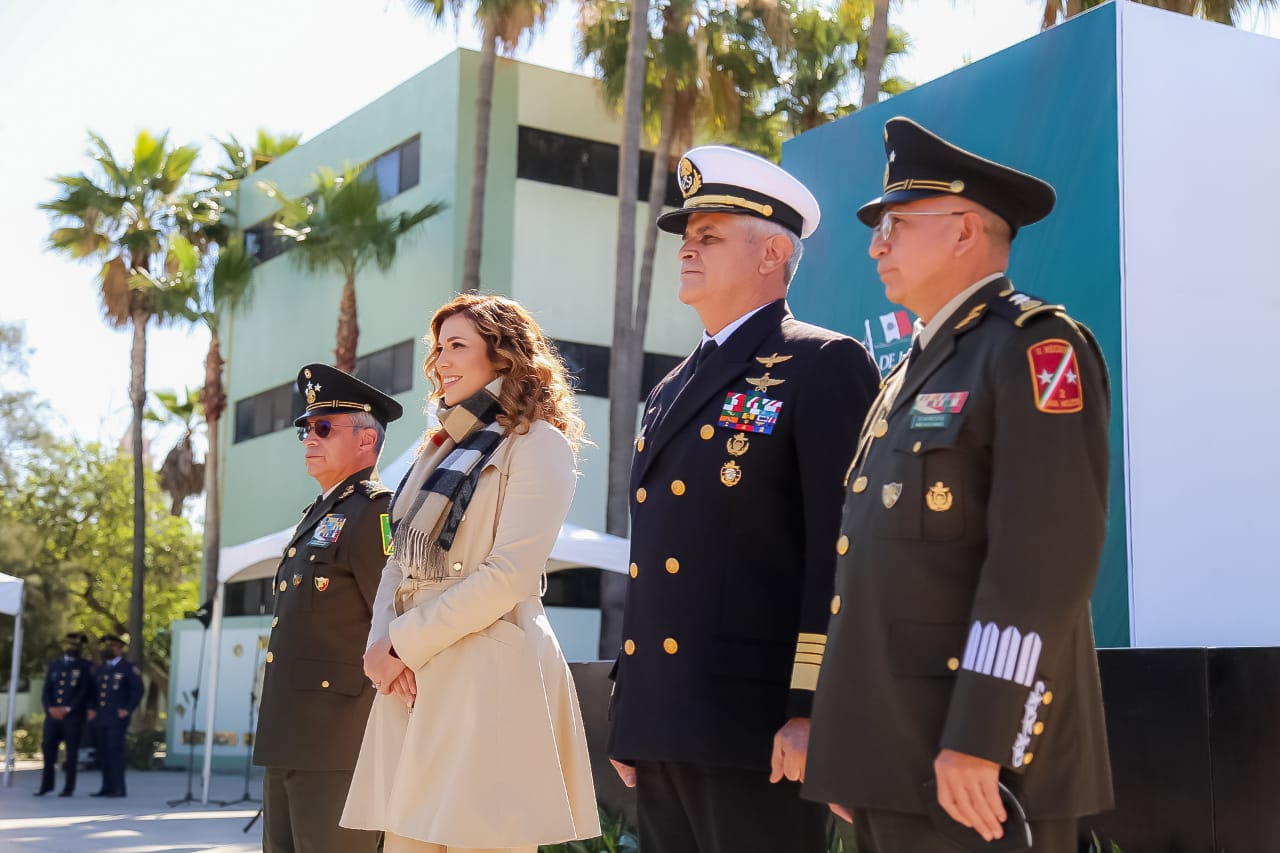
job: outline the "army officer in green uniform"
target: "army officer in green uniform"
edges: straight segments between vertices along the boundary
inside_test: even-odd
[[[655,387],[647,400],[633,457],[631,480],[632,559],[612,709],[610,753],[625,783],[636,785],[641,847],[659,853],[816,853],[826,850],[826,809],[798,798],[806,756],[811,702],[825,643],[842,489],[840,480],[880,378],[867,352],[851,338],[793,318],[784,300],[806,238],[818,226],[820,211],[810,191],[786,171],[752,154],[722,145],[689,150],[677,168],[684,206],[659,218],[660,228],[682,235],[680,300],[695,310],[705,329],[698,349]]]
[[[283,554],[275,578],[275,603],[253,762],[264,767],[263,848],[266,853],[373,853],[378,834],[340,828],[339,823],[375,690],[363,674],[362,658],[370,627],[373,600],[389,548],[388,509],[390,493],[374,476],[374,467],[384,439],[385,425],[401,416],[401,406],[388,395],[328,365],[312,364],[301,369],[296,384],[306,400],[306,410],[295,419],[308,473],[319,483],[323,493],[307,508]]]
[[[1026,811],[1036,851],[1075,853],[1077,817],[1111,807],[1112,788],[1089,604],[1105,535],[1110,395],[1103,357],[1090,331],[1057,306],[1020,292],[1004,275],[1014,234],[1051,212],[1054,189],[1038,179],[958,149],[906,118],[893,118],[884,127],[888,167],[883,195],[860,208],[859,219],[872,228],[870,250],[889,299],[919,315],[912,353],[887,379],[866,423],[847,480],[829,637],[815,702],[805,794],[852,818],[862,853],[954,851],[948,833],[970,843],[999,838],[1019,824],[1013,799],[1001,799],[1001,783]]]

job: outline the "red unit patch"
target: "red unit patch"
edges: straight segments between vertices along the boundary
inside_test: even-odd
[[[1082,382],[1073,346],[1067,341],[1060,339],[1048,339],[1035,344],[1027,349],[1036,407],[1040,411],[1051,414],[1063,414],[1080,412],[1083,408]]]

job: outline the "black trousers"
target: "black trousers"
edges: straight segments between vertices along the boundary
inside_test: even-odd
[[[828,811],[825,806],[799,799],[799,783],[784,781],[771,785],[766,772],[674,762],[643,762],[637,762],[636,773],[640,845],[644,853],[823,853],[827,850]]]
[[[347,829],[339,825],[354,770],[322,771],[309,771],[270,767],[265,770],[263,781],[263,853],[375,853],[378,843],[379,832]]]
[[[129,718],[120,719],[115,711],[99,712],[94,721],[95,745],[102,774],[102,793],[123,795],[127,793],[125,783],[125,734],[129,725]]]
[[[961,853],[960,847],[935,832],[928,818],[924,815],[875,810],[855,809],[853,814],[858,853]],[[1033,853],[1078,853],[1077,819],[1030,821],[1033,843]]]
[[[69,793],[75,790],[78,765],[78,753],[85,720],[84,713],[79,714],[69,714],[60,721],[46,715],[42,732],[42,753],[44,761],[40,791],[52,791],[56,781],[55,769],[59,744],[66,744],[65,780],[64,791]]]

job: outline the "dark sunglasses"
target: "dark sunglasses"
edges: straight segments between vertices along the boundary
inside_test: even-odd
[[[326,439],[332,433],[335,428],[343,426],[351,426],[352,430],[360,428],[347,424],[336,424],[329,420],[325,419],[320,419],[310,424],[304,424],[297,427],[297,432],[299,441],[305,441],[308,437],[310,433],[314,431],[315,435],[320,439]]]

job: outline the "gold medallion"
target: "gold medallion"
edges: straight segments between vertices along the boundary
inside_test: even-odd
[[[928,491],[925,498],[926,506],[934,512],[945,512],[952,508],[954,498],[950,488],[939,480]]]
[[[740,457],[748,451],[749,447],[749,440],[743,433],[735,431],[731,437],[727,440],[727,450],[730,455],[734,457]]]
[[[736,485],[741,481],[742,475],[742,469],[732,460],[728,460],[720,470],[720,482],[727,487],[731,487]]]
[[[901,495],[903,488],[903,484],[899,483],[887,483],[882,488],[882,501],[885,508],[892,508],[898,501]]]
[[[787,380],[776,379],[772,379],[767,371],[763,376],[756,378],[746,378],[745,381],[755,389],[758,393],[765,394],[771,387],[782,384]]]

